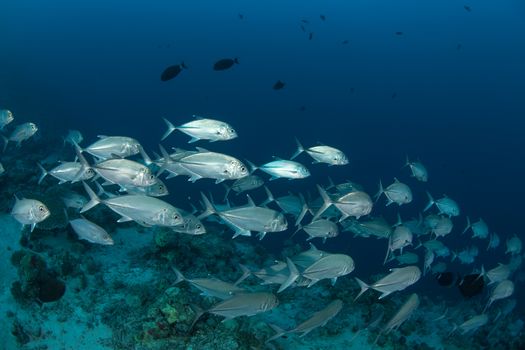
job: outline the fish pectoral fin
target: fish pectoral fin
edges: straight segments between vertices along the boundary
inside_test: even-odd
[[[270,181],[274,181],[275,180],[280,178],[277,176],[272,176],[270,179]]]
[[[382,292],[384,293],[380,295],[379,300],[383,299],[384,298],[392,293],[392,291],[384,291],[386,292]]]
[[[121,218],[117,220],[118,223],[129,222],[129,221],[133,221],[133,219],[129,217],[123,216]]]
[[[193,137],[187,142],[190,143],[194,143],[200,140],[199,138]]]
[[[218,184],[224,181],[226,179],[216,179],[215,184]]]

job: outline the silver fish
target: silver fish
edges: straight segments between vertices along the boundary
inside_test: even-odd
[[[179,126],[174,126],[171,122],[164,118],[164,120],[167,125],[168,129],[161,139],[162,140],[166,139],[173,131],[178,130],[192,137],[189,143],[192,143],[201,140],[208,140],[212,142],[219,141],[224,141],[233,139],[238,136],[236,132],[228,123],[212,119],[202,118],[197,116],[193,116],[198,119],[194,120]]]
[[[34,123],[28,122],[16,126],[15,128],[8,138],[2,136],[4,140],[4,152],[7,147],[8,142],[16,142],[18,147],[20,147],[22,142],[30,138],[38,131],[38,127]]]
[[[407,155],[406,160],[406,164],[404,165],[409,167],[411,171],[411,176],[422,182],[427,182],[428,180],[428,173],[426,168],[425,167],[421,162],[417,161],[415,162],[411,162]]]
[[[310,249],[302,252],[290,258],[294,264],[298,266],[302,270],[303,270],[310,266],[317,261],[322,258],[331,254],[324,251],[317,249],[314,244],[310,243]]]
[[[461,334],[463,335],[467,333],[474,332],[480,328],[481,327],[488,323],[488,315],[483,313],[484,314],[472,316],[471,318],[464,322],[460,325],[459,326],[455,325],[454,326],[453,330],[450,332],[452,333],[458,329],[462,332]]]
[[[381,180],[379,183],[379,190],[375,196],[377,201],[383,193],[387,198],[386,207],[393,203],[400,205],[407,204],[411,202],[413,197],[410,188],[406,184],[402,183],[396,178],[394,178],[394,183],[385,188],[383,188]]]
[[[51,214],[49,210],[44,203],[34,199],[20,199],[15,196],[16,202],[12,209],[11,214],[17,221],[23,225],[31,225],[31,232],[33,231],[37,223],[41,222],[48,218]]]
[[[259,169],[264,172],[271,176],[270,180],[274,180],[279,178],[296,179],[301,179],[310,176],[309,170],[303,165],[295,161],[278,159],[273,161],[272,161],[258,167],[250,163],[253,170]]]
[[[296,138],[297,150],[290,159],[291,160],[295,159],[299,155],[304,152],[308,153],[314,160],[314,163],[325,163],[331,165],[344,165],[348,164],[348,159],[346,155],[341,151],[333,147],[322,145],[312,147],[305,149],[301,144]]]
[[[248,176],[238,179],[230,186],[226,186],[226,191],[225,198],[227,198],[229,194],[232,189],[238,196],[238,194],[258,188],[264,185],[264,180],[256,175],[248,175]]]
[[[83,217],[69,221],[69,222],[79,239],[87,240],[88,242],[97,244],[106,245],[113,245],[114,242],[110,235],[101,227]]]
[[[357,219],[370,213],[372,209],[373,203],[370,197],[367,193],[359,191],[352,192],[332,200],[323,188],[318,185],[317,186],[323,200],[323,205],[315,215],[312,220],[315,220],[323,214],[329,207],[333,205],[340,211],[342,215],[339,221],[342,221],[351,216]]]
[[[110,183],[119,185],[125,188],[128,186],[133,187],[147,187],[153,185],[158,182],[158,180],[148,167],[140,163],[126,159],[107,159],[91,166],[94,171],[104,179]]]
[[[488,245],[487,246],[487,250],[492,249],[494,249],[498,247],[500,243],[500,239],[498,235],[496,233],[492,233],[490,236]]]
[[[405,227],[404,224],[396,227],[392,234],[390,235],[389,240],[387,252],[384,262],[385,264],[390,254],[399,249],[402,255],[403,248],[407,246],[412,244],[412,240],[413,236],[409,228]]]
[[[167,152],[162,145],[159,145],[162,155],[163,156],[155,161],[155,162],[160,168],[157,173],[157,177],[165,171],[167,171],[171,174],[167,176],[167,179],[181,175],[193,177],[195,174],[187,169],[180,163],[177,161],[185,157],[198,153],[197,151],[190,151],[178,149],[176,152],[170,155]]]
[[[39,178],[38,183],[39,185],[48,174],[54,177],[59,180],[59,184],[63,184],[69,182],[75,182],[79,180],[88,180],[94,177],[95,173],[93,169],[88,168],[83,171],[82,164],[79,162],[63,162],[51,170],[46,171],[44,167],[38,162],[37,164],[41,172],[41,176]]]
[[[359,279],[355,278],[361,289],[360,293],[356,296],[355,300],[370,288],[382,293],[379,299],[382,299],[387,296],[396,291],[400,291],[417,282],[421,276],[421,270],[416,266],[407,266],[400,268],[392,268],[390,273],[376,282],[370,285],[368,285]]]
[[[83,140],[83,136],[80,131],[76,130],[68,130],[68,132],[66,136],[64,138],[64,144],[67,143],[68,143],[74,146],[75,144],[79,145]]]
[[[263,292],[256,292],[252,293],[244,293],[236,294],[230,298],[222,301],[212,307],[206,311],[198,310],[194,323],[199,319],[202,314],[206,313],[210,313],[215,315],[222,316],[227,320],[242,316],[251,316],[268,311],[278,306],[279,302],[277,298],[274,294]]]
[[[513,237],[509,238],[506,242],[506,246],[507,248],[505,254],[517,255],[521,253],[522,247],[522,242],[520,238],[515,234]]]
[[[267,232],[280,232],[287,229],[287,221],[283,214],[274,210],[268,208],[256,206],[248,195],[249,204],[247,206],[230,209],[228,210],[218,211],[205,196],[201,193],[204,202],[207,210],[199,216],[199,220],[213,214],[217,215],[229,226],[235,231],[234,238],[240,235],[250,236],[252,231],[259,232],[259,239],[263,239]]]
[[[399,328],[414,312],[418,307],[420,303],[419,296],[414,292],[401,307],[398,311],[387,323],[380,332],[377,337],[374,343],[374,345],[382,334],[387,334],[394,329]]]
[[[147,164],[151,164],[151,161],[144,151],[139,142],[133,138],[121,136],[107,136],[99,135],[99,140],[84,148],[80,148],[80,151],[89,153],[100,160],[115,158],[124,158],[139,154],[141,154]]]
[[[0,109],[0,130],[3,130],[5,126],[12,122],[14,119],[13,113],[10,111],[6,109]]]
[[[171,227],[172,230],[179,233],[183,233],[193,235],[200,235],[206,233],[206,229],[203,223],[194,215],[181,209],[178,209],[182,216],[183,223],[179,225]]]
[[[489,233],[489,229],[486,223],[480,218],[477,222],[471,223],[470,219],[467,215],[467,225],[465,229],[464,229],[462,233],[464,233],[471,229],[473,234],[471,238],[477,238],[484,239],[488,237]]]
[[[313,330],[319,327],[323,327],[340,312],[343,306],[343,302],[338,299],[331,302],[331,303],[321,310],[316,312],[312,315],[306,320],[292,329],[286,331],[275,325],[269,325],[277,332],[273,337],[269,338],[266,342],[267,343],[284,335],[296,333],[301,333],[300,337],[304,337]]]
[[[252,270],[251,273],[252,274],[263,281],[262,285],[271,284],[283,284],[287,280],[290,273],[286,263],[281,261],[277,261],[272,265],[256,270]],[[248,270],[249,269],[241,265],[244,269]]]
[[[507,298],[513,294],[514,292],[514,283],[510,280],[504,280],[499,282],[491,292],[490,295],[489,299],[483,311],[483,314],[487,309],[487,308],[491,306],[493,302],[499,300]]]
[[[344,228],[343,231],[349,231],[355,234],[356,236],[365,237],[375,236],[377,238],[389,238],[393,231],[392,227],[388,224],[384,218],[381,217],[377,218],[373,218],[369,220],[359,221],[353,218],[347,219],[341,223]]]
[[[85,190],[89,194],[90,200],[83,208],[80,213],[82,213],[92,208],[100,203],[102,203],[118,214],[122,216],[117,222],[134,221],[144,226],[165,226],[170,227],[179,225],[183,223],[182,216],[178,210],[168,203],[157,198],[141,195],[126,195],[101,200],[86,183],[83,183]]]
[[[489,281],[489,285],[491,284],[500,282],[504,280],[508,279],[511,273],[510,266],[508,265],[503,264],[499,263],[498,266],[487,271],[485,271],[483,264],[482,266],[480,276],[486,277]]]
[[[75,192],[71,191],[64,193],[61,197],[62,200],[66,208],[72,208],[74,209],[81,210],[88,201],[87,198]]]
[[[199,179],[206,178],[215,179],[217,184],[225,180],[239,179],[249,175],[247,167],[239,160],[233,157],[221,153],[211,152],[203,148],[198,147],[197,149],[199,152],[182,158],[177,161],[180,165],[191,173],[189,181],[194,182]]]
[[[5,169],[1,163],[0,164],[0,175],[2,175],[5,171]]]
[[[446,196],[443,197],[435,201],[428,191],[427,194],[429,201],[427,205],[423,211],[427,211],[432,205],[436,205],[440,214],[444,214],[450,217],[455,216],[460,216],[460,210],[458,204],[452,199]]]
[[[155,183],[151,185],[147,186],[124,186],[126,187],[121,186],[121,191],[125,191],[129,194],[140,194],[155,197],[160,197],[169,195],[168,189],[164,182],[157,178],[156,177]]]
[[[459,259],[462,264],[472,264],[479,253],[478,247],[474,246],[470,246],[458,253],[453,252],[451,261],[453,261],[457,258]]]
[[[198,289],[202,292],[201,295],[215,297],[223,300],[228,299],[237,294],[242,293],[246,293],[246,290],[237,286],[237,283],[233,284],[231,283],[225,282],[216,278],[203,278],[187,279],[179,270],[172,266],[173,271],[176,273],[177,279],[174,284],[177,284],[183,281],[190,283],[194,287]],[[240,280],[243,279],[244,275]]]
[[[410,252],[406,252],[398,256],[396,256],[392,255],[390,259],[387,261],[391,261],[395,259],[399,264],[407,265],[411,264],[415,264],[419,262],[419,257],[417,254]]]
[[[323,279],[331,279],[334,285],[338,277],[344,276],[350,273],[356,268],[353,260],[350,256],[343,254],[330,254],[321,258],[305,269],[300,275],[310,280],[309,287]]]
[[[314,238],[323,238],[324,242],[328,238],[336,237],[339,233],[339,229],[336,223],[329,220],[322,219],[318,219],[304,226],[299,224],[298,229],[297,227],[296,233],[301,230],[303,230],[309,235],[308,241]]]
[[[297,217],[301,214],[304,203],[305,205],[305,200],[301,194],[297,195],[290,193],[287,195],[281,197],[275,198],[268,188],[269,187],[264,186],[267,196],[267,200],[262,204],[265,205],[274,202],[278,205],[281,210],[286,214],[290,214]]]
[[[451,219],[449,217],[441,215],[436,215],[435,217],[435,221],[432,222],[430,228],[432,233],[437,237],[443,237],[451,233],[453,228],[453,223]],[[427,218],[430,217],[429,215]]]

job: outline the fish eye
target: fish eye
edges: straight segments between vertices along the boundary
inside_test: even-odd
[[[162,190],[164,189],[164,186],[163,185],[159,185],[159,189]]]
[[[154,175],[150,175],[149,177],[152,181],[154,179]]]
[[[199,229],[202,227],[199,223],[197,226],[196,224],[196,228]]]
[[[41,205],[38,207],[39,211],[43,212],[45,210],[44,206]]]
[[[173,217],[176,221],[177,220],[179,219],[179,215],[175,213],[174,212]]]
[[[243,165],[241,168],[242,173],[243,172],[247,171],[246,170],[246,169]]]
[[[231,133],[234,133],[235,132],[234,129],[230,128],[228,131]]]

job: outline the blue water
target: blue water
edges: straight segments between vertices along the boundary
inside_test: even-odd
[[[155,150],[165,129],[162,116],[177,124],[187,121],[195,114],[225,120],[234,126],[240,137],[229,142],[198,145],[263,164],[275,156],[289,158],[295,150],[295,136],[307,147],[319,141],[342,149],[349,156],[350,165],[343,167],[309,166],[313,177],[302,181],[275,181],[272,188],[283,195],[288,190],[314,192],[314,183],[327,183],[327,175],[338,181],[350,179],[364,185],[369,194],[375,193],[379,179],[388,184],[396,176],[413,186],[415,202],[398,210],[405,219],[416,216],[426,203],[425,189],[437,197],[446,194],[458,201],[463,215],[454,220],[456,232],[464,228],[466,215],[483,218],[503,242],[497,253],[485,254],[486,240],[479,244],[480,258],[492,263],[502,262],[505,239],[516,233],[522,237],[525,166],[525,4],[521,1],[395,1],[192,1],[125,1],[110,3],[103,1],[6,1],[0,4],[0,107],[11,109],[18,118],[38,123],[42,136],[64,135],[68,129],[80,129],[88,142],[99,134],[137,137],[149,152]],[[183,178],[170,181],[171,201],[184,208],[188,195],[196,196],[201,189],[213,189],[212,182],[205,181],[192,187]],[[406,155],[421,159],[429,171],[429,183],[422,184],[408,179],[408,169],[401,169]],[[160,75],[166,67],[184,61],[190,67],[170,82],[160,82]],[[240,63],[227,71],[213,72],[212,65],[217,59],[238,57]],[[174,133],[164,144],[188,148],[186,135]],[[397,211],[394,207],[380,210],[393,223]],[[278,248],[283,236],[268,239],[268,245]],[[279,92],[271,88],[278,79],[287,83]],[[456,240],[458,248],[469,243],[465,236]],[[332,247],[350,244],[341,236]],[[357,257],[363,250],[349,248],[347,252]],[[384,256],[377,254],[376,272]],[[310,160],[303,154],[301,161],[307,165]]]

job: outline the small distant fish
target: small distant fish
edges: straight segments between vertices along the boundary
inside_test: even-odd
[[[410,317],[418,307],[420,303],[419,298],[417,294],[413,293],[401,307],[398,311],[387,323],[379,333],[374,343],[374,345],[382,334],[387,334],[391,331],[396,329]]]
[[[314,33],[312,32],[310,32],[309,35],[309,40],[312,40],[313,38]]]
[[[238,17],[241,21],[242,20],[246,17],[242,14],[240,13],[239,12]]]
[[[409,160],[408,156],[406,156],[406,160],[405,167],[407,166],[410,168],[411,172],[411,176],[422,182],[427,182],[428,180],[428,172],[426,168],[421,162],[417,161],[413,162]]]
[[[182,71],[183,69],[187,69],[188,68],[183,61],[182,63],[174,65],[168,67],[162,72],[161,77],[161,81],[165,82],[170,80],[174,78],[179,75]]]
[[[242,316],[251,316],[268,311],[278,306],[279,302],[277,298],[274,294],[263,292],[254,292],[252,293],[244,293],[236,294],[230,298],[222,301],[205,311],[198,309],[196,311],[196,317],[192,324],[195,324],[200,317],[205,313],[210,313],[215,315],[222,316],[227,320]]]
[[[489,320],[489,318],[487,314],[483,313],[483,314],[472,316],[471,318],[464,322],[460,325],[459,326],[455,325],[454,326],[453,331],[452,329],[451,334],[457,330],[459,329],[460,330],[462,335],[466,334],[467,333],[473,333],[479,329],[481,327],[487,324]]]
[[[510,266],[508,265],[503,264],[499,263],[498,266],[487,271],[485,271],[483,264],[482,266],[480,276],[480,277],[484,277],[488,278],[489,282],[489,286],[491,284],[500,282],[504,280],[508,279],[511,273]]]
[[[396,31],[398,32],[395,32],[395,35],[401,36],[404,35],[404,32],[400,31]]]
[[[310,20],[303,19],[301,19],[301,22],[307,24],[311,23],[308,21]]]
[[[286,331],[275,325],[269,325],[277,332],[273,337],[269,338],[266,342],[267,343],[282,336],[295,333],[301,333],[300,337],[304,337],[313,330],[319,327],[323,327],[333,318],[340,312],[343,306],[343,302],[338,299],[333,301],[323,309],[315,313],[306,320],[292,329]]]
[[[12,122],[14,120],[13,113],[10,111],[6,109],[1,109],[0,112],[0,130],[3,130],[5,126]]]
[[[77,144],[78,146],[83,140],[83,136],[80,131],[76,130],[68,130],[68,132],[66,136],[64,138],[64,144],[67,143],[73,145]]]
[[[258,188],[264,185],[264,180],[256,175],[249,175],[238,179],[230,186],[226,186],[226,191],[225,198],[227,198],[229,194],[232,189],[238,196],[238,194]]]
[[[464,5],[464,9],[468,12],[471,12],[472,10],[470,6],[468,5]]]
[[[4,140],[4,152],[7,147],[9,141],[16,142],[18,147],[20,147],[22,142],[28,139],[34,135],[38,131],[38,127],[34,123],[28,122],[19,125],[15,128],[9,137],[2,136]]]
[[[456,51],[457,49],[458,51],[462,49],[463,45],[460,43],[458,43],[456,47]]]
[[[336,283],[337,278],[351,273],[355,268],[355,264],[353,260],[350,256],[343,254],[329,254],[321,258],[305,269],[301,274],[301,276],[306,278],[310,281],[307,287],[310,287],[323,279],[332,279],[332,285]]]
[[[314,216],[313,220],[314,220],[321,216],[327,209],[333,205],[343,214],[339,220],[340,222],[351,216],[357,219],[370,213],[372,209],[373,203],[370,197],[366,192],[358,191],[351,192],[341,196],[331,199],[327,192],[318,185],[316,185],[323,200],[323,205]]]
[[[95,172],[92,168],[88,168],[83,170],[81,162],[63,162],[54,168],[48,171],[38,162],[37,165],[41,171],[41,175],[39,178],[38,183],[39,185],[48,174],[54,177],[59,180],[59,184],[63,184],[69,182],[75,182],[81,180],[89,180],[95,176]]]
[[[326,20],[326,16],[321,14],[320,17],[321,20],[324,21]]]
[[[483,239],[487,238],[489,234],[489,229],[486,223],[480,218],[477,222],[471,223],[469,216],[467,216],[467,225],[463,231],[462,233],[464,233],[471,229],[473,234],[471,238],[476,238]]]
[[[151,161],[144,151],[142,147],[138,141],[132,138],[123,136],[110,136],[98,135],[99,140],[84,148],[79,148],[79,151],[88,153],[100,160],[103,160],[117,157],[118,158],[124,158],[139,154],[140,153],[143,157],[146,163],[150,165]]]
[[[177,284],[183,281],[187,282],[202,292],[201,295],[215,297],[223,300],[231,298],[233,295],[241,293],[246,293],[246,290],[237,286],[238,283],[232,284],[221,280],[216,278],[201,278],[189,279],[185,277],[179,270],[172,266],[172,270],[176,273],[177,279],[174,284]],[[238,280],[242,281],[245,277],[244,275]],[[250,274],[249,272],[245,272],[245,274]]]
[[[492,249],[494,249],[498,247],[500,243],[500,239],[498,235],[496,233],[492,233],[490,236],[489,241],[487,248],[487,250]]]
[[[271,162],[265,164],[258,167],[252,164],[251,165],[253,170],[259,169],[268,174],[272,176],[270,180],[274,180],[278,178],[299,179],[305,178],[310,176],[310,172],[306,167],[299,163],[294,161],[278,159]]]
[[[79,239],[85,240],[91,243],[103,245],[113,245],[114,242],[110,235],[101,227],[83,217],[69,221],[70,224],[77,235]]]
[[[522,249],[522,242],[519,237],[515,234],[513,237],[509,238],[506,242],[506,246],[507,248],[505,254],[509,254],[514,255],[520,254]]]
[[[387,198],[386,207],[393,203],[400,205],[407,204],[411,202],[413,197],[410,188],[406,184],[402,183],[396,178],[394,178],[394,183],[385,188],[383,188],[381,180],[380,179],[379,186],[379,190],[375,196],[377,201],[383,193]]]
[[[282,89],[285,85],[285,83],[280,80],[279,80],[273,85],[273,89],[275,90],[279,90]]]
[[[349,41],[350,40],[346,39],[342,41],[341,44],[345,45],[349,43]]]
[[[369,285],[357,278],[355,278],[361,288],[360,293],[356,296],[355,300],[370,288],[382,293],[379,299],[382,299],[387,296],[396,291],[400,291],[417,282],[421,276],[421,270],[416,266],[406,266],[408,267],[397,268],[393,268],[390,273],[373,284]]]
[[[427,194],[429,201],[427,205],[423,211],[426,211],[435,204],[438,209],[440,214],[444,214],[450,217],[455,216],[459,216],[460,210],[458,204],[452,199],[446,196],[444,196],[438,200],[434,200],[430,193],[428,191]]]
[[[194,115],[195,120],[186,123],[179,126],[175,126],[165,118],[163,119],[167,125],[168,129],[162,137],[161,140],[165,140],[173,131],[178,130],[186,134],[191,137],[189,144],[200,140],[209,140],[210,142],[232,140],[238,136],[235,130],[232,126],[225,122],[212,119],[199,117]]]
[[[220,71],[225,70],[230,68],[235,64],[239,64],[238,58],[232,58],[234,59],[228,58],[224,59],[221,59],[214,63],[213,69],[216,71]]]
[[[326,241],[327,238],[332,238],[338,236],[339,232],[339,229],[336,223],[330,221],[325,219],[318,219],[304,226],[299,224],[296,232],[303,230],[307,233],[309,237],[307,241],[311,240],[315,238],[323,238],[323,241]]]
[[[290,159],[292,160],[304,152],[308,153],[314,160],[313,164],[314,163],[325,163],[329,165],[345,165],[349,163],[347,156],[340,150],[330,146],[323,145],[315,146],[305,149],[296,137],[297,150]]]
[[[16,201],[14,206],[12,209],[11,214],[17,221],[23,225],[31,225],[31,232],[33,231],[37,223],[41,222],[48,218],[51,214],[49,210],[44,203],[34,199],[28,199],[24,198],[20,199],[15,196]]]

